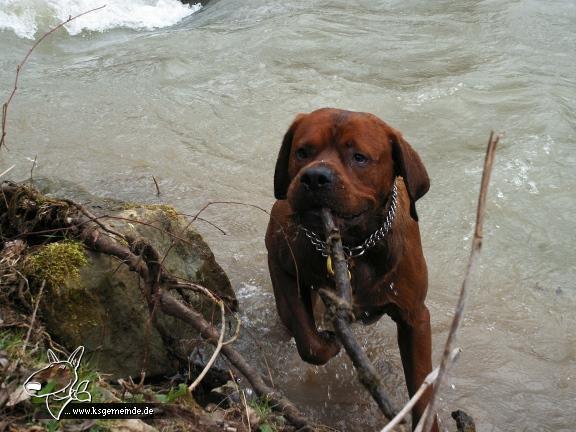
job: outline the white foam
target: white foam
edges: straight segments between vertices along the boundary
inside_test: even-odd
[[[76,35],[85,30],[101,32],[116,28],[129,28],[139,30],[148,30],[171,26],[200,9],[202,5],[198,4],[188,6],[183,4],[178,0],[0,0],[0,30],[11,30],[19,37],[32,39],[38,36],[38,32],[47,30],[58,22],[64,21],[70,16],[74,16],[86,11],[105,5],[107,7],[76,19],[65,26],[70,35]]]

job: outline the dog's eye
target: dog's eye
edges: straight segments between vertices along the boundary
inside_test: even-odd
[[[304,148],[299,148],[296,152],[296,158],[299,160],[303,160],[309,157],[309,152]]]
[[[360,153],[354,153],[353,157],[354,161],[360,164],[364,164],[368,162],[368,158],[362,154]]]

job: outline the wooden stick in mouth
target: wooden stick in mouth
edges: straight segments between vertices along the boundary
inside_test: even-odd
[[[345,349],[358,373],[359,380],[366,388],[378,405],[383,414],[390,420],[396,415],[396,410],[384,390],[376,370],[356,339],[350,327],[353,318],[352,307],[352,291],[348,267],[339,229],[336,227],[330,209],[323,208],[321,213],[329,249],[329,257],[331,257],[336,287],[336,294],[325,289],[319,290],[321,297],[332,313],[335,332]]]

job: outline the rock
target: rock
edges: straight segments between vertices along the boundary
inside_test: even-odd
[[[137,376],[143,368],[148,376],[173,375],[178,369],[177,352],[184,358],[201,337],[190,326],[174,318],[165,316],[158,310],[155,317],[163,330],[162,335],[154,325],[149,325],[149,310],[140,288],[139,277],[115,258],[86,250],[87,264],[79,268],[79,277],[66,280],[64,286],[50,287],[48,295],[44,295],[41,304],[41,317],[49,333],[70,350],[82,345],[86,349],[83,361],[101,373],[111,374],[113,378]],[[36,180],[34,185],[53,198],[64,197],[83,204],[96,214],[115,217],[100,219],[116,231],[135,237],[144,237],[161,255],[169,250],[173,238],[170,233],[183,239],[172,247],[164,263],[165,269],[173,275],[202,285],[227,300],[227,305],[234,311],[238,306],[228,278],[199,234],[191,227],[185,230],[189,222],[170,206],[127,203],[93,196],[67,182]],[[171,292],[202,313],[209,322],[219,316],[218,308],[203,296],[190,291]]]
[[[240,404],[240,394],[238,385],[232,381],[228,381],[228,382],[221,386],[211,390],[209,396],[210,402],[214,403],[221,407],[228,407],[232,404]]]
[[[468,414],[461,410],[456,410],[451,413],[452,418],[456,421],[457,428],[458,432],[476,432],[475,423],[472,417],[468,415]]]

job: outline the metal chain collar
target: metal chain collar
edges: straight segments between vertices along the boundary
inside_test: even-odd
[[[391,193],[391,203],[384,222],[380,228],[373,233],[359,246],[351,247],[343,246],[344,252],[349,259],[361,256],[369,249],[373,247],[384,238],[391,228],[394,221],[397,207],[397,187],[395,181]],[[317,251],[321,253],[323,257],[328,257],[329,253],[329,245],[324,241],[314,232],[302,226],[300,228],[308,238]]]

